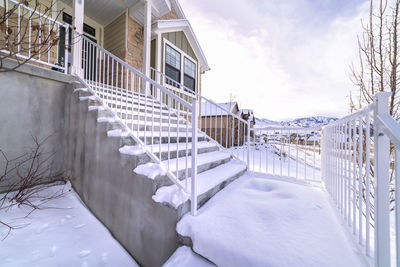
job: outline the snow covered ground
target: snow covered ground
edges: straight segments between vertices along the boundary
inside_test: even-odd
[[[111,266],[139,266],[125,250],[112,236],[102,223],[98,221],[84,205],[68,183],[67,185],[56,185],[44,190],[41,194],[51,195],[62,190],[66,191],[65,195],[46,203],[45,206],[51,208],[34,211],[28,218],[24,218],[30,210],[19,207],[14,207],[8,211],[0,211],[1,220],[14,225],[25,226],[22,228],[11,231],[10,235],[1,241],[7,233],[6,227],[0,227],[0,266],[4,267],[45,266],[70,267]]]
[[[328,194],[318,187],[297,180],[275,176],[252,173],[247,173],[219,192],[200,209],[197,216],[185,215],[177,225],[177,231],[184,236],[190,236],[194,243],[194,251],[207,258],[219,266],[302,266],[347,267],[366,266],[366,263],[352,242],[350,236],[329,199]]]

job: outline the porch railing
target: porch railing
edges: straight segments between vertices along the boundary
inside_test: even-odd
[[[147,154],[165,170],[168,176],[181,190],[190,195],[191,203],[191,212],[195,215],[197,208],[196,186],[197,168],[198,107],[196,97],[189,103],[183,100],[156,82],[146,76],[122,60],[82,35],[83,63],[83,81],[96,96],[103,105],[113,112],[118,120],[123,123],[126,133],[133,138],[140,147],[144,148]],[[171,159],[174,152],[178,158],[178,151],[186,148],[182,160],[177,160],[173,163]],[[160,97],[166,101],[160,101],[153,96]],[[176,144],[170,141],[176,138]],[[168,156],[162,156],[166,152]],[[166,143],[161,141],[167,139]],[[183,169],[182,173],[177,171]]]
[[[400,172],[400,124],[389,115],[388,97],[392,94],[380,92],[374,98],[374,103],[359,111],[324,127],[322,133],[322,177],[326,188],[332,197],[338,208],[341,215],[356,239],[364,253],[374,266],[400,266],[400,204],[400,182],[399,178]]]
[[[2,58],[8,57],[17,59],[23,62],[34,62],[47,67],[67,73],[68,69],[69,24],[62,23],[51,17],[51,11],[45,14],[38,12],[39,6],[35,1],[28,1],[33,7],[24,6],[23,1],[7,0],[5,1],[0,1],[0,11],[3,15],[2,20],[0,40],[0,53],[3,53]]]
[[[152,79],[161,84],[166,85],[166,88],[179,97],[189,102],[192,99],[199,99],[199,114],[200,118],[199,123],[199,128],[211,142],[213,140],[217,141],[219,146],[222,150],[227,151],[235,158],[245,161],[249,167],[249,150],[242,150],[242,151],[231,149],[233,147],[249,147],[250,135],[250,123],[231,111],[231,107],[218,104],[211,100],[186,87],[186,86],[171,79],[163,73],[158,71],[153,68],[150,68],[150,72]],[[161,97],[159,101],[163,101]]]

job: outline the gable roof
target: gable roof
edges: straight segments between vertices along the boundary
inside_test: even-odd
[[[217,104],[223,108],[220,108],[213,104],[209,102],[203,102],[201,106],[201,116],[224,116],[228,115],[228,110],[230,113],[234,113],[234,111],[235,105],[238,109],[238,103],[236,102],[219,103]]]
[[[252,121],[256,122],[255,121],[253,110],[249,109],[240,109],[238,113],[238,115],[242,117],[244,115],[248,115],[247,121]]]
[[[165,20],[159,20],[155,21],[152,25],[152,32],[156,33],[156,34],[160,33],[173,32],[183,31],[187,38],[196,56],[199,61],[202,74],[206,71],[210,70],[207,60],[201,48],[197,38],[188,20],[184,18],[185,19]]]

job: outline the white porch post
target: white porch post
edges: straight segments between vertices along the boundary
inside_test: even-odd
[[[147,0],[145,1],[144,10],[144,38],[143,43],[144,41],[143,48],[143,72],[148,78],[150,75],[150,61],[151,41],[151,16],[152,2],[151,0]]]
[[[162,37],[161,33],[158,33],[156,39],[157,46],[156,47],[156,70],[161,73],[162,69],[161,71],[162,53]],[[158,74],[158,80],[157,80],[160,84],[162,83],[160,74],[159,76]]]
[[[84,0],[73,0],[73,29],[75,29],[75,33],[73,30],[72,47],[72,66],[71,70],[72,74],[75,74],[83,78],[82,59],[82,38],[77,34],[82,34],[83,32],[84,9]]]

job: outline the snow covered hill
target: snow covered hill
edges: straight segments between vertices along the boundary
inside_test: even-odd
[[[267,119],[260,119],[256,118],[256,122],[255,126],[256,128],[260,128],[270,126],[289,126],[310,127],[315,127],[325,125],[333,121],[337,120],[338,119],[333,117],[317,116],[313,116],[311,117],[307,117],[284,121],[274,121]]]

